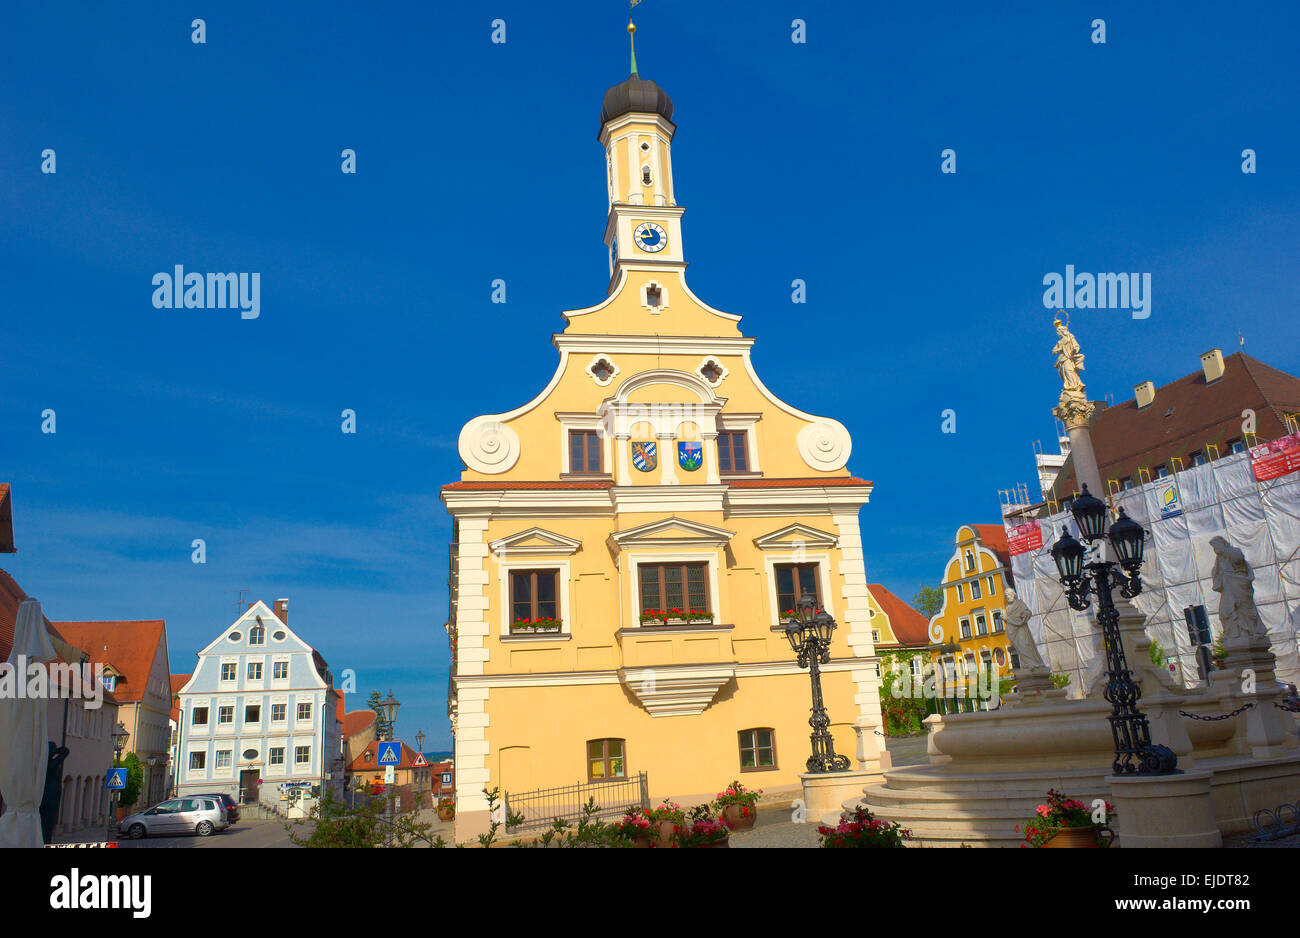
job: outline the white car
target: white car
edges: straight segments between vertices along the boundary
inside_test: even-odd
[[[119,833],[131,839],[140,839],[146,836],[174,836],[184,834],[207,836],[230,827],[224,805],[220,799],[212,796],[196,796],[166,800],[145,811],[124,818],[119,825]]]

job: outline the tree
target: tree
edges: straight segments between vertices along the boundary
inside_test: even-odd
[[[118,804],[125,807],[134,805],[139,797],[143,784],[143,770],[138,757],[135,752],[129,752],[122,761],[119,767],[125,767],[127,771],[127,779],[125,787],[119,792]]]
[[[933,586],[922,586],[914,596],[912,602],[913,607],[928,619],[932,618],[942,610],[943,604],[943,594],[941,589]]]
[[[382,705],[383,699],[378,691],[372,691],[369,695],[367,705],[376,715],[376,739],[381,740],[392,739],[394,726],[385,717]]]

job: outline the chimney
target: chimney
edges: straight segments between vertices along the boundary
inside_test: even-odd
[[[273,608],[274,613],[281,622],[287,625],[288,605],[289,601],[286,597],[275,600]]]
[[[1153,403],[1155,396],[1155,386],[1153,382],[1149,380],[1133,387],[1138,410],[1144,408]]]
[[[1223,377],[1225,370],[1223,356],[1220,349],[1215,348],[1201,355],[1200,360],[1206,383],[1211,383]]]

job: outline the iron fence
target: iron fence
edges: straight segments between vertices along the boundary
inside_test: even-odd
[[[550,827],[555,819],[560,819],[573,826],[583,816],[583,809],[590,798],[598,807],[596,818],[607,821],[621,817],[629,806],[649,807],[647,772],[641,772],[635,777],[592,782],[524,792],[506,792],[502,802],[507,816],[522,815],[523,822],[508,827],[510,832],[545,829]]]

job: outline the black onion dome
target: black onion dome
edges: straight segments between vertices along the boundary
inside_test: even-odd
[[[673,101],[654,81],[641,78],[634,72],[625,81],[608,89],[604,97],[601,115],[602,125],[615,118],[631,112],[644,113],[656,113],[671,121],[673,112]]]

